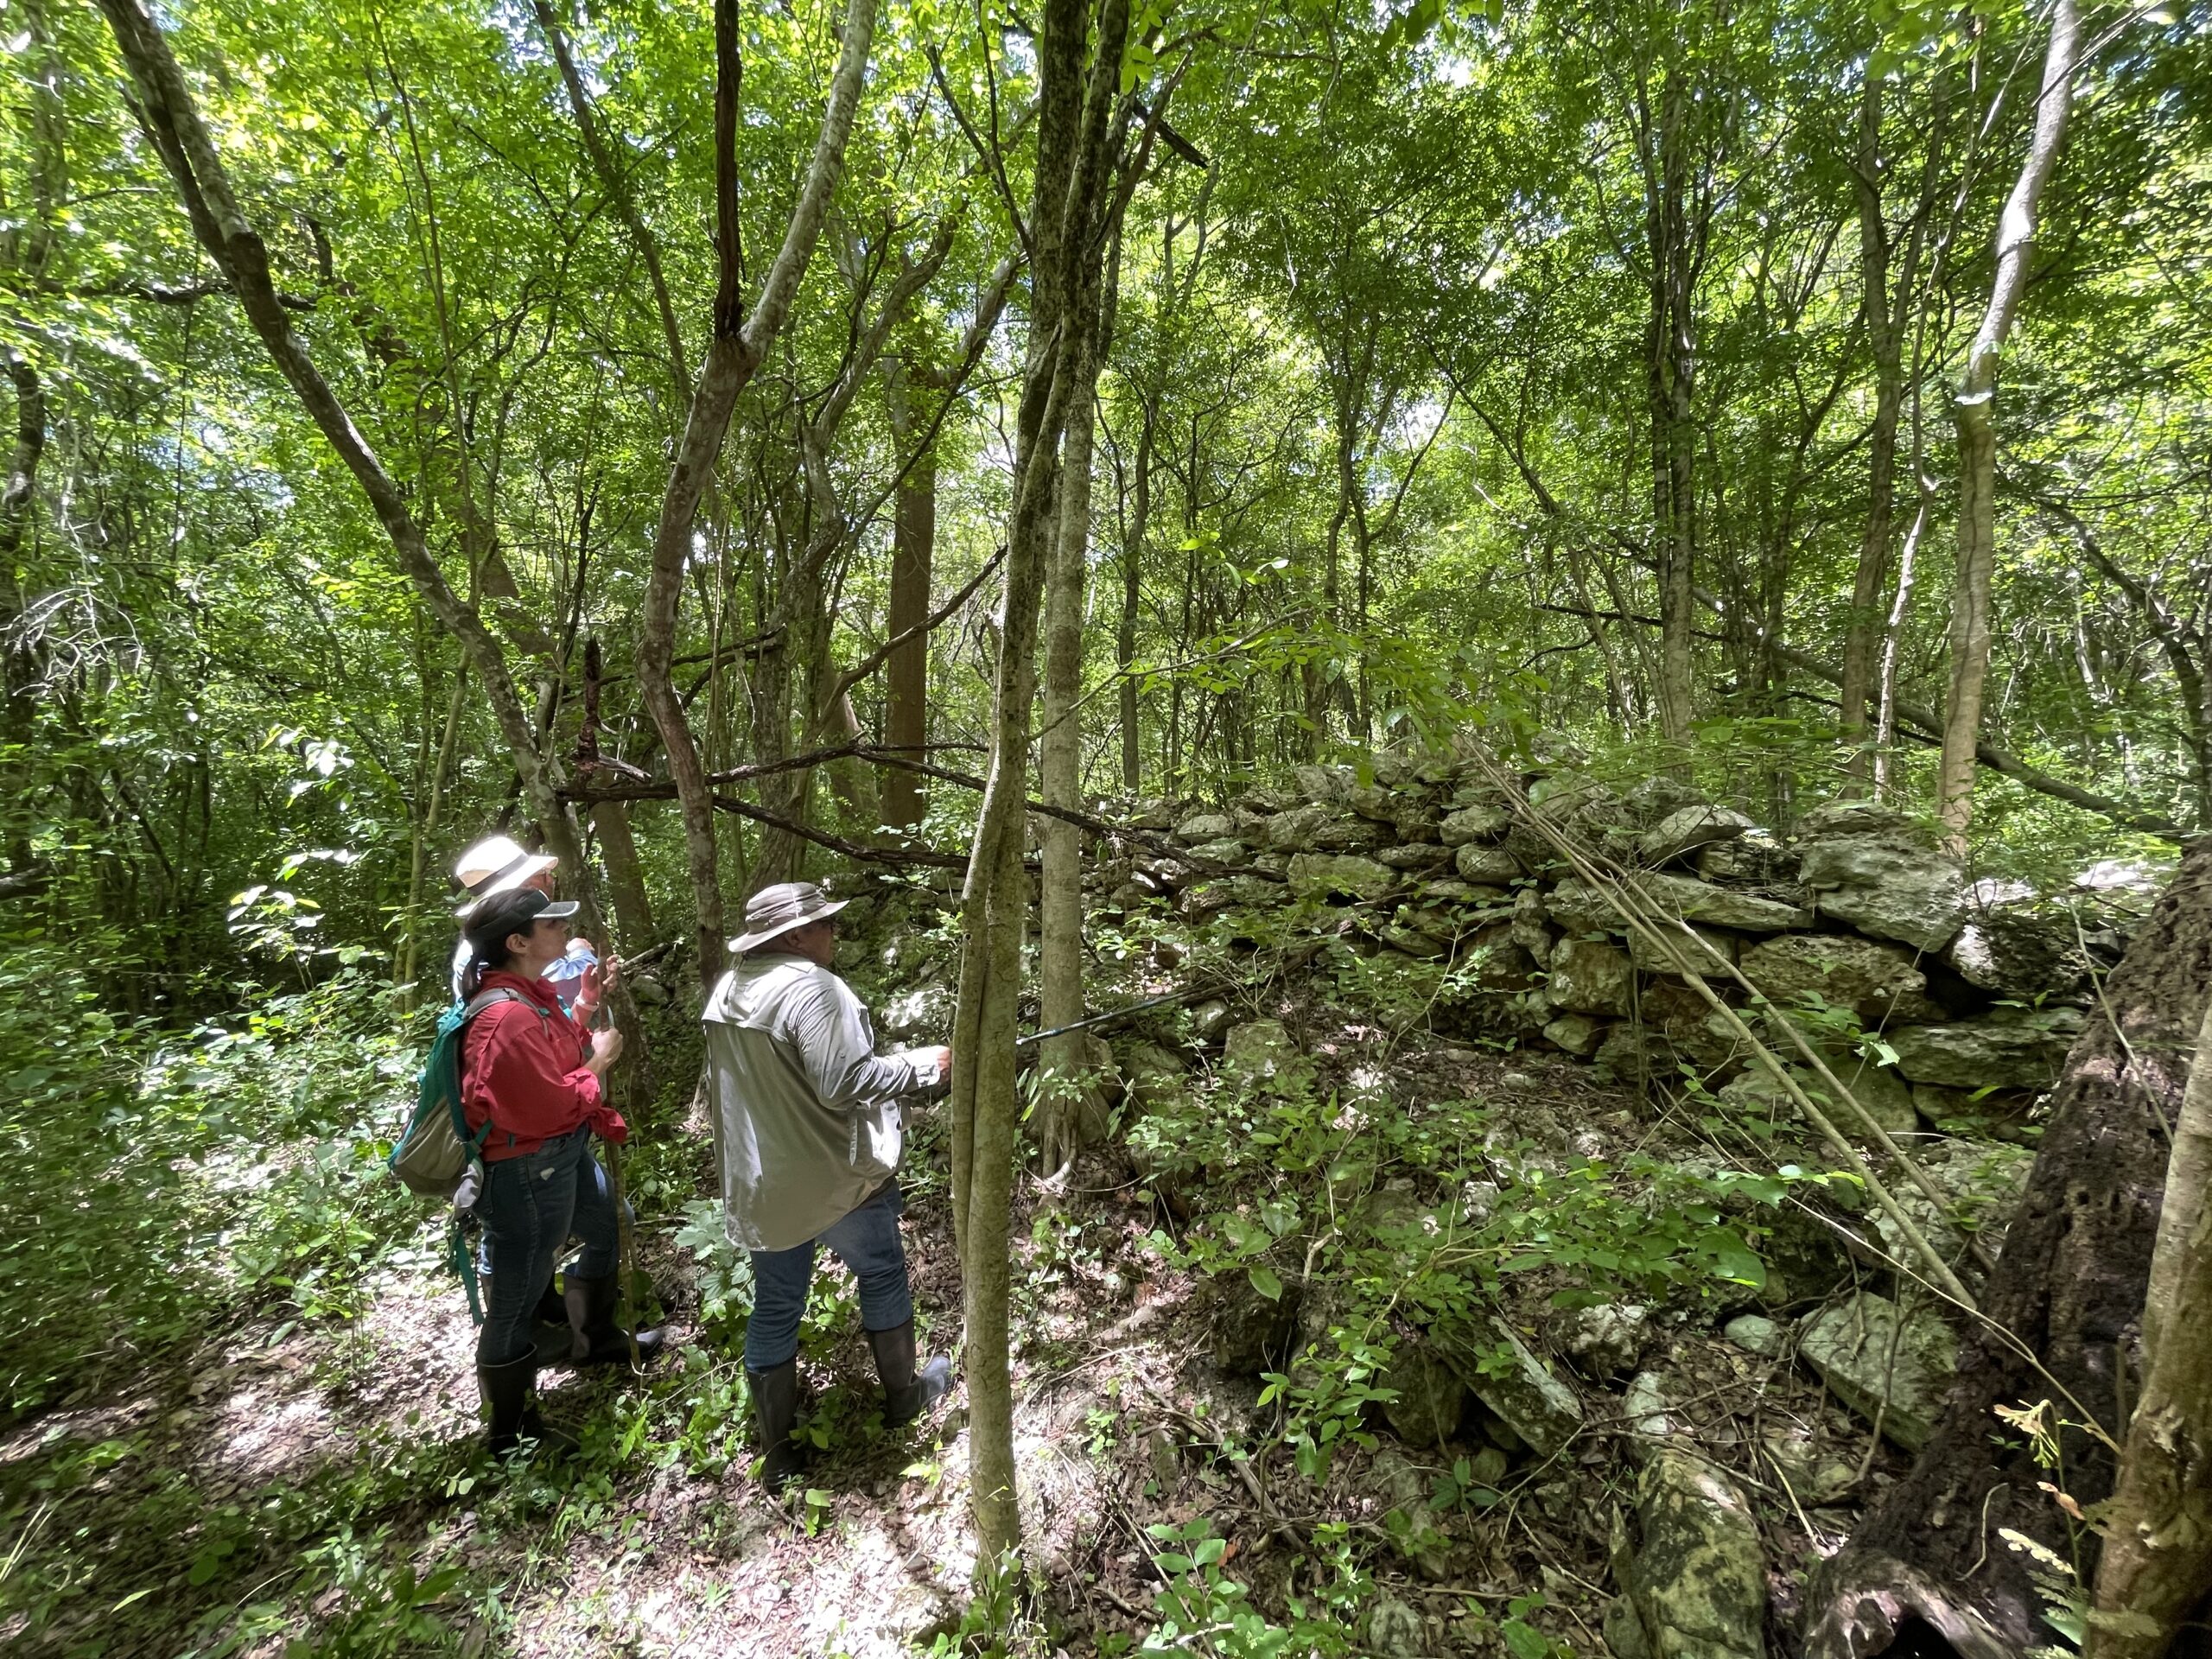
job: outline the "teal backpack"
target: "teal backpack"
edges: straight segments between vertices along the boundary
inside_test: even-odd
[[[500,1002],[525,1000],[511,989],[494,988],[452,1006],[440,1017],[432,1044],[417,1077],[417,1103],[387,1159],[388,1167],[412,1192],[452,1202],[473,1165],[478,1164],[491,1122],[471,1135],[462,1106],[460,1067],[463,1039],[468,1022],[485,1008]]]
[[[463,1229],[482,1178],[481,1149],[493,1128],[488,1116],[483,1128],[472,1135],[467,1128],[461,1099],[461,1058],[467,1022],[486,1008],[503,1001],[527,1001],[512,989],[493,988],[449,1007],[439,1019],[433,1041],[418,1076],[416,1105],[388,1156],[387,1166],[412,1192],[446,1201],[452,1208],[448,1261],[465,1285],[473,1319],[480,1325],[484,1318],[474,1257]]]

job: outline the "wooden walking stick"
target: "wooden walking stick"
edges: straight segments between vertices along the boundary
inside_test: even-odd
[[[626,1339],[632,1374],[642,1374],[642,1360],[638,1344],[633,1292],[633,1228],[622,1181],[620,1146],[610,1141],[602,1142],[607,1180],[617,1219],[618,1249],[616,1317]],[[618,1062],[623,1100],[627,1103],[630,1066]],[[601,1012],[609,1028],[613,1025],[612,1012],[602,1007]]]

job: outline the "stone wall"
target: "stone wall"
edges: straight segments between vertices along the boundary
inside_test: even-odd
[[[2015,1112],[2049,1086],[2091,1003],[2094,976],[2116,958],[2141,873],[2104,869],[2059,895],[1968,875],[1910,817],[1870,803],[1839,802],[1805,813],[1787,839],[1668,781],[1649,780],[1624,793],[1570,770],[1519,778],[1531,808],[1518,810],[1481,762],[1383,759],[1365,768],[1300,766],[1291,787],[1255,789],[1220,807],[1151,805],[1136,815],[1180,851],[1130,850],[1101,858],[1092,879],[1109,910],[1168,909],[1192,924],[1304,903],[1303,931],[1453,967],[1442,1016],[1469,1035],[1508,1036],[1588,1059],[1610,1076],[1672,1076],[1687,1062],[1713,1087],[1762,1103],[1771,1082],[1751,1072],[1722,1020],[1560,856],[1529,811],[1572,842],[1637,871],[1647,895],[1683,919],[1776,1004],[1807,1010],[1840,1075],[1889,1128]],[[1750,1000],[1716,965],[1706,978],[1733,1004]],[[1878,1064],[1861,1060],[1858,1035],[1878,1034]]]

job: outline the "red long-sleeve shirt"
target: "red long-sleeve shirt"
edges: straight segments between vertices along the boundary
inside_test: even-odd
[[[585,1065],[591,1054],[591,1037],[569,1015],[549,982],[493,969],[483,975],[479,990],[507,989],[524,1000],[499,1001],[483,1009],[467,1025],[461,1058],[461,1092],[464,1114],[473,1135],[489,1120],[493,1127],[480,1154],[486,1163],[526,1154],[544,1142],[582,1127],[602,1100],[601,1079]]]

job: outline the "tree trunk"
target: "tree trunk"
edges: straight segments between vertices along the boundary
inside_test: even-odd
[[[175,183],[197,238],[227,279],[251,326],[330,446],[348,468],[380,521],[404,573],[433,615],[460,643],[506,741],[523,795],[549,849],[574,879],[589,931],[603,931],[592,873],[583,861],[578,825],[557,793],[563,781],[559,763],[543,752],[500,647],[475,608],[448,585],[402,491],[308,353],[275,289],[264,243],[236,201],[226,168],[200,118],[165,36],[136,0],[99,0],[137,90],[140,121]]]
[[[1652,329],[1656,493],[1660,499],[1654,535],[1659,552],[1658,590],[1661,642],[1657,702],[1663,736],[1685,766],[1694,715],[1693,652],[1695,526],[1694,431],[1692,423],[1695,373],[1692,258],[1688,218],[1689,170],[1687,99],[1677,68],[1670,68],[1662,93],[1657,189],[1649,215],[1654,308]]]
[[[715,112],[718,276],[710,343],[664,491],[641,620],[637,671],[639,690],[661,739],[679,803],[695,902],[702,988],[712,982],[724,957],[724,919],[711,789],[672,679],[678,597],[693,548],[696,514],[720,454],[736,398],[754,375],[788,317],[800,281],[811,257],[838,178],[861,91],[877,12],[877,0],[849,0],[841,36],[840,54],[815,149],[783,242],[749,315],[741,319],[735,131],[739,71],[736,0],[715,0],[716,92]]]
[[[947,1110],[951,1123],[953,1208],[963,1272],[972,1508],[982,1571],[989,1572],[1018,1546],[1008,1321],[1008,1243],[1017,1103],[1015,1039],[1027,882],[1022,863],[1027,752],[1040,601],[1054,529],[1058,448],[1077,391],[1084,306],[1095,304],[1101,214],[1108,201],[1109,127],[1128,21],[1126,0],[1102,0],[1096,54],[1086,79],[1084,58],[1091,21],[1088,0],[1047,0],[1039,48],[1038,149],[1030,230],[1033,251],[1031,325],[1016,428],[1014,498],[991,720],[991,750],[963,899],[965,939],[952,1045],[956,1058]]]
[[[1890,1488],[1846,1549],[1820,1571],[1809,1604],[1807,1659],[1868,1659],[1885,1651],[1914,1618],[1927,1622],[1969,1659],[2013,1655],[2041,1637],[2040,1604],[2018,1553],[2003,1546],[1999,1529],[2013,1529],[2067,1554],[2066,1517],[2037,1483],[2055,1478],[2016,1440],[1999,1444],[1993,1408],[2053,1400],[2062,1418],[2120,1428],[2126,1376],[2142,1374],[2136,1347],[2169,1159],[2170,1126],[2179,1116],[2193,1046],[2212,991],[2212,842],[2198,842],[2185,856],[2173,881],[2104,985],[2100,1012],[2069,1055],[2024,1198],[1982,1299],[1983,1312],[2006,1336],[1976,1325],[1961,1340],[1961,1365],[1940,1423],[1910,1475]],[[2062,1436],[2065,1491],[2085,1507],[2109,1495],[2114,1474],[2112,1453],[2088,1433],[2068,1428]]]
[[[2142,1318],[2143,1382],[2141,1398],[2129,1425],[2096,1580],[2094,1605],[2106,1618],[2093,1622],[2088,1650],[2092,1659],[2161,1659],[2183,1622],[2212,1589],[2212,1241],[2204,1226],[2206,1187],[2212,1179],[2212,1007],[2208,1009],[2175,1132]]]
[[[1076,384],[1065,441],[1057,527],[1046,594],[1046,652],[1039,768],[1042,798],[1047,805],[1078,810],[1082,804],[1080,699],[1084,651],[1083,625],[1091,501],[1095,380],[1103,340],[1085,348],[1075,366]],[[1054,1028],[1084,1018],[1082,830],[1066,819],[1045,816],[1040,821],[1041,864],[1039,986],[1040,1028]],[[1087,1090],[1078,1082],[1088,1059],[1085,1035],[1080,1032],[1046,1042],[1039,1057],[1039,1093],[1033,1120],[1041,1168],[1049,1178],[1063,1170],[1085,1141]]]
[[[634,952],[653,941],[654,926],[640,861],[626,803],[601,801],[591,806],[591,822],[599,839],[602,858],[607,870],[619,941],[628,951]]]
[[[933,442],[923,449],[899,486],[896,499],[887,633],[893,637],[919,628],[929,615],[932,580],[936,511],[936,454]],[[887,695],[883,741],[888,748],[910,751],[918,760],[927,741],[927,680],[929,643],[926,634],[919,633],[893,651],[886,663]],[[927,810],[921,775],[899,768],[885,768],[882,776],[882,817],[885,824],[909,830],[920,825]]]
[[[1137,654],[1138,627],[1141,618],[1142,552],[1148,527],[1151,502],[1151,471],[1157,413],[1157,399],[1148,399],[1144,406],[1133,480],[1130,517],[1120,552],[1122,588],[1116,652],[1118,675],[1121,757],[1123,791],[1134,801],[1141,792],[1141,695],[1133,671]]]
[[[1953,849],[1962,852],[1972,817],[1975,760],[1990,645],[1992,588],[1994,563],[1995,417],[2000,357],[2025,287],[2041,197],[2053,170],[2068,122],[2078,43],[2078,20],[2075,0],[2056,0],[2028,156],[2001,215],[1996,238],[1996,270],[1990,302],[1969,353],[1955,405],[1961,477],[1957,563],[1949,640],[1951,671],[1938,779],[1938,813]]]

